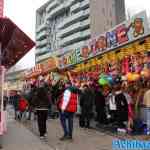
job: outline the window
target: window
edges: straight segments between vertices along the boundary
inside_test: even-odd
[[[102,8],[102,12],[105,16],[105,8]]]

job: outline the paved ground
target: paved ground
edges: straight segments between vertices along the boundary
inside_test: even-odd
[[[26,128],[21,124],[13,120],[12,116],[9,115],[8,122],[8,131],[6,135],[5,134],[2,140],[3,150],[52,150],[49,145],[42,142],[41,142],[39,138]]]
[[[37,123],[34,121],[28,121],[20,123],[13,120],[13,113],[12,109],[8,109],[9,116],[8,121],[8,134],[4,136],[3,144],[4,150],[85,150],[111,150],[112,148],[112,140],[116,137],[108,135],[109,134],[105,132],[101,132],[93,129],[83,129],[79,128],[77,119],[75,119],[74,136],[74,140],[72,141],[66,141],[62,142],[58,140],[63,134],[60,124],[59,120],[58,119],[48,120],[47,124],[48,128],[48,135],[47,140],[43,141],[39,140],[39,136],[38,132]],[[122,138],[124,136],[119,136],[121,137],[117,137],[118,138]],[[148,141],[150,138],[148,137],[147,138]],[[21,124],[23,123],[24,125]]]
[[[48,137],[47,142],[50,146],[56,150],[112,150],[111,145],[113,137],[97,131],[92,129],[83,129],[79,128],[77,122],[75,124],[74,135],[74,139],[72,142],[66,141],[65,142],[59,141],[59,138],[63,135],[62,130],[60,126],[59,120],[49,120],[48,123]],[[36,122],[29,123],[29,122],[25,124],[38,136],[38,134]]]

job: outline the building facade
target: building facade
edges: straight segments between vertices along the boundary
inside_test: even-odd
[[[36,11],[36,63],[39,63],[50,57],[52,55],[60,55],[74,48],[82,47],[90,38],[107,30],[112,27],[121,22],[125,19],[125,11],[124,0],[50,0]]]

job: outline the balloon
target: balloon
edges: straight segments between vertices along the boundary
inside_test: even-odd
[[[140,76],[139,74],[135,73],[128,73],[127,76],[128,81],[135,81],[139,80]]]
[[[127,79],[127,77],[126,76],[122,76],[122,81],[126,81]]]
[[[104,78],[100,78],[98,81],[99,84],[103,86],[110,84],[107,82],[109,81]]]
[[[134,82],[135,81],[136,81],[140,79],[140,75],[136,73],[133,75]]]
[[[107,79],[108,76],[104,74],[100,74],[99,78],[102,78]]]
[[[142,76],[146,78],[150,78],[150,71],[148,69],[144,69],[141,73],[141,77]]]
[[[132,73],[128,73],[127,76],[127,80],[129,81],[133,81],[133,74]]]
[[[115,83],[114,82],[112,76],[107,76],[107,79],[108,81],[111,85]]]

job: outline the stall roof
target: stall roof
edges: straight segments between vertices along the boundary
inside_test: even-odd
[[[34,47],[35,43],[14,23],[8,18],[4,17],[6,18],[0,18],[0,41],[2,46],[1,47],[1,56],[0,60],[2,65],[3,65],[7,68],[9,68],[16,64],[16,62],[20,60],[28,51]]]

